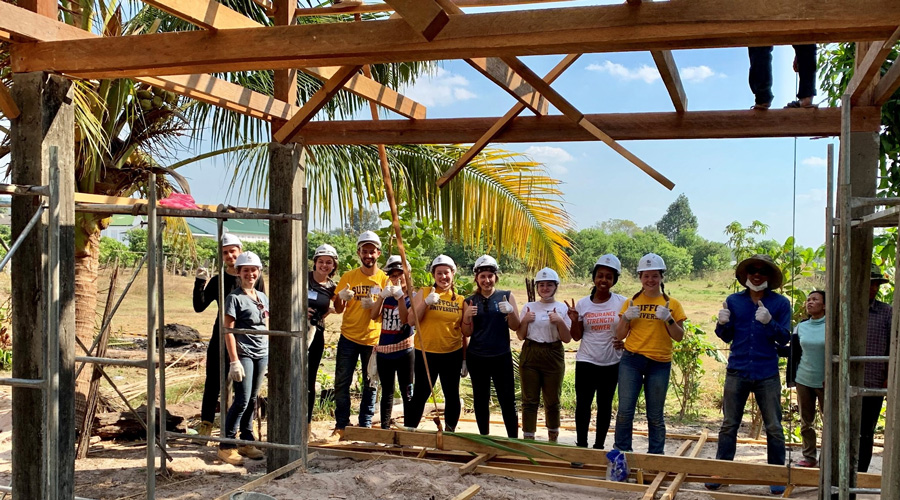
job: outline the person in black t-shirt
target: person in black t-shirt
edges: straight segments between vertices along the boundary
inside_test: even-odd
[[[220,382],[223,375],[220,361],[221,351],[219,336],[219,322],[217,316],[207,350],[205,382],[201,408],[201,422],[197,429],[198,434],[207,436],[211,435],[220,393]],[[212,302],[218,303],[219,275],[210,278],[208,269],[202,267],[197,269],[193,293],[193,307],[196,313],[204,312]],[[227,232],[223,237],[222,244],[222,256],[225,265],[224,288],[226,296],[238,287],[237,271],[234,266],[238,257],[242,252],[242,244],[239,238]],[[260,275],[254,286],[256,290],[265,292],[264,278]]]
[[[382,387],[382,394],[380,407],[381,415],[381,428],[386,429],[390,428],[393,403],[395,374],[398,381],[404,407],[404,415],[409,414],[409,406],[412,400],[414,384],[415,356],[413,347],[414,337],[411,327],[408,323],[408,309],[410,305],[401,257],[395,254],[387,260],[384,270],[391,282],[384,289],[374,292],[377,299],[372,309],[372,320],[381,319],[382,323],[379,342],[375,349],[379,379]]]
[[[338,255],[336,250],[332,245],[324,244],[316,248],[313,258],[313,269],[309,272],[308,285],[308,316],[311,327],[315,327],[315,332],[310,341],[308,353],[308,422],[311,422],[315,400],[317,374],[324,351],[324,344],[325,318],[333,311],[332,302],[335,292],[336,285],[331,278],[335,275],[338,261]]]

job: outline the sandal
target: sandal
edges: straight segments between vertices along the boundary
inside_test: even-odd
[[[818,108],[818,105],[811,102],[811,101],[807,104],[802,103],[801,100],[795,100],[790,102],[784,107],[785,109],[796,108],[803,108],[807,109],[812,108]]]
[[[751,109],[756,110],[768,110],[771,106],[771,102],[767,102],[769,103],[757,103],[752,106]]]

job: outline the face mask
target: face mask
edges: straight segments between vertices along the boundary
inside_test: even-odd
[[[749,278],[746,281],[745,286],[749,289],[756,292],[760,292],[768,288],[768,281],[764,282],[758,286],[753,285]]]

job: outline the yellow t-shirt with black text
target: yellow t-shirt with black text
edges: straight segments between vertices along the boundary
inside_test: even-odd
[[[424,316],[419,323],[419,328],[415,338],[415,348],[430,353],[449,353],[462,348],[462,333],[460,327],[460,323],[463,313],[464,296],[448,290],[439,294],[439,301],[427,308]],[[434,288],[428,287],[419,290],[426,296],[433,292]]]
[[[625,348],[632,353],[640,354],[655,361],[664,362],[670,362],[672,358],[672,340],[668,333],[665,322],[656,317],[656,309],[660,306],[666,306],[666,300],[663,296],[649,297],[642,293],[637,299],[626,300],[619,314],[624,314],[626,309],[632,305],[640,307],[641,311],[640,316],[630,322],[630,331],[625,341]],[[676,322],[686,319],[686,315],[680,302],[670,297],[668,305],[673,318]]]
[[[336,293],[345,289],[348,285],[355,294],[353,298],[346,303],[341,324],[341,334],[349,340],[359,344],[368,346],[378,344],[381,328],[381,320],[371,320],[371,309],[363,309],[361,301],[363,297],[371,294],[370,289],[376,286],[383,289],[387,286],[388,278],[384,272],[379,269],[371,276],[365,275],[359,267],[342,275],[336,289]]]

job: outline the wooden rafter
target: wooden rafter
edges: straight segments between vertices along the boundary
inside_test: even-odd
[[[865,53],[862,59],[857,65],[853,76],[848,84],[846,92],[850,95],[850,100],[853,105],[859,104],[863,95],[869,88],[871,83],[880,72],[882,66],[900,37],[900,27],[886,40],[873,43]]]
[[[733,2],[729,0],[695,0],[688,2],[653,2],[642,5],[639,17],[628,4],[483,13],[452,17],[435,41],[426,42],[406,28],[403,20],[287,26],[258,29],[220,30],[214,37],[204,32],[184,32],[46,43],[13,45],[11,63],[14,71],[57,71],[97,77],[117,77],[320,66],[501,56],[725,47],[776,44],[887,39],[896,29],[896,0],[773,0],[765,2]],[[0,29],[11,31],[21,16],[0,16]]]
[[[7,86],[2,82],[0,82],[0,111],[9,119],[14,119],[18,117],[20,113],[20,111],[13,99]]]
[[[298,9],[295,14],[297,17],[304,16],[342,15],[353,14],[360,14],[386,12],[394,11],[393,7],[386,3],[375,3],[373,4],[365,4],[358,6],[343,7],[339,5],[324,7]],[[490,7],[535,4],[572,1],[570,0],[454,0],[455,4],[460,7],[479,7],[483,8]]]
[[[882,77],[876,86],[874,92],[874,105],[880,106],[887,102],[900,87],[900,65],[895,61],[890,68]]]
[[[502,57],[503,61],[507,63],[509,67],[534,87],[568,118],[589,132],[593,136],[606,144],[615,151],[656,180],[665,187],[670,190],[674,188],[674,183],[624,147],[594,124],[585,118],[583,114],[516,57]]]
[[[246,28],[263,28],[261,24],[213,0],[150,0],[154,6],[186,21],[203,28],[220,30]],[[423,120],[426,116],[426,107],[363,75],[357,75],[345,84],[345,88],[356,95],[376,102],[380,105],[405,117]],[[339,67],[311,67],[302,69],[306,73],[324,82],[331,78]],[[293,13],[276,10],[274,14],[277,25],[286,26],[293,17]],[[284,94],[275,96],[284,101],[288,101],[287,95],[295,95],[288,89]],[[210,12],[216,15],[203,14]],[[289,1],[286,5],[293,5]]]
[[[502,88],[515,98],[523,105],[538,115],[547,115],[549,105],[546,100],[529,84],[525,81],[498,58],[476,58],[465,60],[468,64]]]
[[[277,99],[285,102],[291,106],[297,104],[298,99],[297,92],[297,81],[298,73],[296,69],[291,68],[289,69],[275,70],[273,73],[273,96]],[[282,26],[293,24],[295,18],[293,12],[296,5],[296,0],[274,0],[272,13],[275,25]],[[276,131],[285,125],[287,121],[277,120],[272,123],[271,131]],[[240,22],[246,22],[246,17],[239,15],[245,20]],[[218,2],[211,2],[219,5]],[[198,4],[202,2],[194,2]],[[233,13],[240,14],[235,11]]]
[[[412,29],[426,40],[431,42],[446,25],[449,21],[449,15],[440,5],[433,0],[386,0]]]
[[[687,109],[687,98],[672,52],[668,50],[664,51],[651,51],[652,57],[660,73],[663,82],[670,96],[676,111],[683,114]]]
[[[587,119],[617,140],[647,140],[834,136],[840,134],[840,108],[824,108],[816,110],[773,109],[763,113],[747,110],[721,111],[690,111],[683,114],[672,112],[596,114],[585,115]],[[342,121],[314,122],[305,127],[303,137],[306,144],[472,144],[499,121],[500,117],[477,117],[418,120]],[[505,143],[592,141],[596,138],[564,116],[552,115],[543,117],[526,116],[518,117],[495,136],[492,142]],[[878,131],[881,123],[880,108],[874,107],[854,107],[852,117],[853,131]]]
[[[525,109],[525,105],[521,103],[517,103],[502,117],[495,122],[455,163],[452,167],[439,178],[437,182],[438,187],[442,187],[451,180],[504,129]],[[544,82],[551,83],[557,78],[579,58],[579,53],[565,56],[544,78]]]
[[[285,143],[295,138],[300,130],[304,126],[314,117],[316,113],[324,107],[344,85],[354,75],[360,70],[360,66],[341,67],[314,95],[310,97],[297,113],[293,115],[287,123],[273,134],[273,138],[278,142]]]

